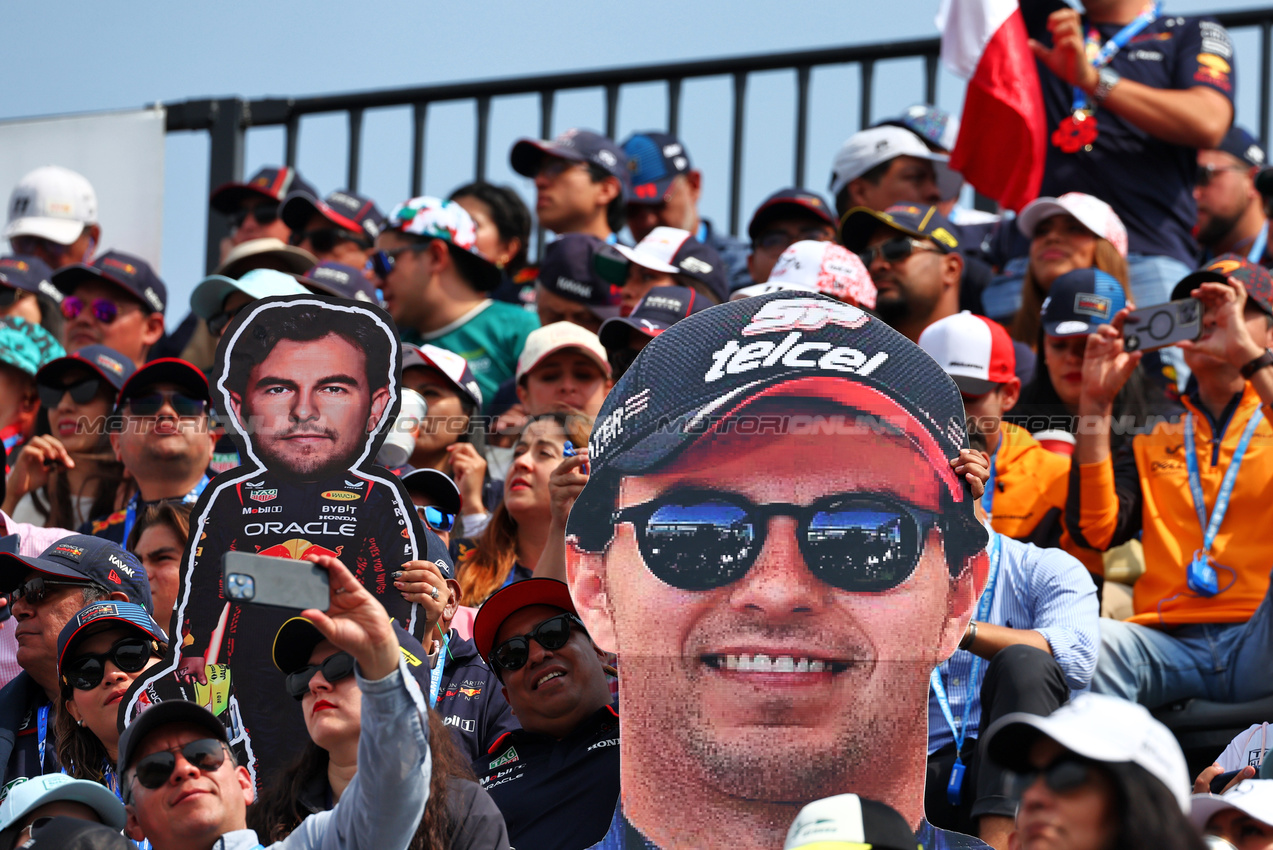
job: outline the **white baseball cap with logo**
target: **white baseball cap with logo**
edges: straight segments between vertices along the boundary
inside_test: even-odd
[[[608,379],[612,375],[606,351],[596,334],[572,322],[561,321],[538,328],[528,335],[517,364],[515,379],[519,384],[523,377],[551,355],[564,349],[574,348],[596,362]]]
[[[1192,808],[1189,814],[1189,820],[1199,831],[1203,831],[1211,817],[1220,812],[1229,809],[1235,809],[1262,823],[1273,826],[1273,780],[1248,779],[1243,781],[1233,788],[1220,795],[1206,793],[1194,794],[1192,798]]]
[[[900,156],[908,156],[932,162],[939,186],[950,185],[949,156],[932,152],[915,133],[902,127],[886,125],[859,131],[847,139],[833,160],[830,191],[834,198],[851,181],[858,178],[876,166]]]
[[[1056,215],[1069,214],[1094,234],[1109,241],[1124,258],[1128,253],[1128,236],[1124,224],[1110,205],[1094,196],[1078,192],[1070,192],[1057,197],[1039,197],[1025,206],[1017,218],[1018,229],[1031,240],[1039,223]]]
[[[664,226],[660,226],[651,230],[633,249],[621,244],[616,244],[612,247],[629,260],[644,268],[669,274],[678,274],[684,271],[673,262],[678,252],[685,243],[694,237],[690,232],[682,229]]]
[[[1011,381],[1015,373],[1015,350],[1010,336],[1005,328],[992,320],[966,311],[936,321],[922,331],[918,341],[919,346],[935,360],[952,377],[962,393],[972,396],[980,396],[993,391],[1000,385]]]
[[[19,180],[10,196],[8,222],[4,232],[6,238],[24,236],[38,237],[63,245],[69,245],[78,239],[86,226],[98,223],[98,206],[96,193],[87,179],[74,171],[58,166],[51,165],[35,169]]]
[[[802,240],[787,247],[780,256],[772,270],[767,283],[799,283],[836,298],[869,309],[875,309],[877,291],[868,271],[858,256],[837,243],[824,241]]]
[[[1029,758],[1031,746],[1040,733],[1083,758],[1106,763],[1133,763],[1144,769],[1164,784],[1186,814],[1190,813],[1192,784],[1184,755],[1173,734],[1143,706],[1108,695],[1084,693],[1046,717],[1022,712],[1011,713],[994,722],[984,737],[990,758],[1011,770],[1024,771],[1032,768]]]

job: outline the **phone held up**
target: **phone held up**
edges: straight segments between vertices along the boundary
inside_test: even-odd
[[[272,557],[230,550],[222,558],[224,596],[230,601],[302,610],[311,608],[325,611],[329,606],[329,577],[326,570],[309,561]]]
[[[1127,315],[1123,332],[1125,350],[1129,352],[1154,350],[1185,341],[1198,340],[1202,330],[1202,303],[1190,297],[1133,311]]]

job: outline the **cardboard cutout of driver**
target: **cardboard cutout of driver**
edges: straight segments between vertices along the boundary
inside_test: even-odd
[[[954,381],[919,347],[859,308],[815,294],[779,292],[717,306],[681,321],[650,342],[608,396],[593,428],[589,450],[590,476],[568,519],[567,573],[574,605],[596,644],[619,655],[622,828],[629,848],[776,848],[803,805],[842,792],[868,795],[900,810],[926,849],[985,847],[976,838],[935,829],[923,819],[930,674],[957,647],[987,578],[986,529],[976,520],[969,486],[953,472],[949,460],[967,446],[962,400]]]
[[[424,625],[418,609],[395,589],[390,574],[416,558],[450,561],[440,540],[417,521],[409,498],[392,472],[371,464],[399,408],[400,347],[394,323],[378,306],[322,296],[288,296],[255,301],[229,326],[219,346],[212,388],[246,464],[219,475],[207,488],[195,509],[174,620],[180,639],[172,641],[176,657],[156,668],[162,674],[130,692],[124,717],[131,718],[146,702],[171,698],[194,699],[220,715],[257,764],[268,771],[282,766],[308,736],[270,656],[273,637],[294,610],[228,601],[222,594],[222,557],[228,550],[299,560],[314,554],[337,556],[404,628],[419,637]]]

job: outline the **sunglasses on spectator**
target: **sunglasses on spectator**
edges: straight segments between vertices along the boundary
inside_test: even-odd
[[[338,651],[317,665],[309,665],[286,676],[285,682],[288,693],[296,700],[301,700],[309,690],[310,683],[315,674],[321,671],[324,678],[329,684],[333,684],[353,674],[355,662],[353,656],[347,652]]]
[[[534,640],[547,650],[554,651],[561,649],[569,640],[572,630],[576,626],[583,630],[582,620],[572,614],[564,613],[545,620],[534,627],[529,633],[512,637],[493,649],[489,659],[491,667],[509,671],[514,671],[523,667],[528,662],[530,641]]]
[[[200,416],[206,411],[208,403],[205,399],[194,398],[179,392],[170,391],[156,391],[126,399],[123,404],[130,415],[141,417],[157,416],[167,404],[174,412],[179,418],[188,418]]]
[[[827,231],[822,227],[811,227],[800,230],[795,236],[783,230],[774,230],[762,233],[753,246],[754,250],[781,251],[798,241],[824,241]]]
[[[613,523],[631,522],[640,554],[651,573],[663,582],[680,590],[705,591],[723,587],[742,579],[752,567],[764,545],[771,517],[788,516],[797,520],[796,540],[808,568],[820,581],[846,592],[881,592],[897,587],[911,576],[921,557],[928,530],[940,523],[940,515],[880,494],[854,492],[828,495],[806,506],[777,503],[755,505],[737,494],[698,490],[674,490],[649,501],[614,512]]]
[[[133,769],[133,775],[143,787],[152,790],[162,787],[172,775],[176,767],[176,752],[180,751],[183,758],[192,766],[203,772],[212,772],[220,768],[226,761],[227,749],[224,743],[214,738],[205,738],[192,741],[178,748],[150,754],[138,760]]]
[[[1017,799],[1042,776],[1046,786],[1055,793],[1064,794],[1078,789],[1088,782],[1096,765],[1090,761],[1071,754],[1064,754],[1044,768],[1034,768],[1022,772],[1008,771],[1007,789],[1010,799]]]
[[[81,588],[97,586],[94,582],[87,580],[80,581],[51,579],[39,575],[30,579],[13,590],[8,594],[10,601],[25,599],[28,605],[37,605],[44,600],[52,588],[59,587],[76,587]]]
[[[535,176],[543,176],[551,179],[555,179],[571,169],[580,166],[586,167],[587,163],[583,161],[573,160],[551,156],[546,156],[542,159]]]
[[[857,254],[868,269],[878,256],[888,263],[895,263],[907,259],[916,251],[940,252],[938,248],[930,243],[912,238],[908,236],[901,236],[866,249]]]
[[[453,528],[455,520],[455,514],[445,512],[435,506],[416,506],[416,513],[428,528],[436,532],[449,532]]]
[[[103,383],[100,378],[88,377],[79,381],[59,386],[49,385],[41,383],[37,384],[38,396],[42,406],[48,409],[56,408],[61,402],[65,394],[69,393],[73,402],[78,405],[87,404],[95,398]]]
[[[385,280],[392,271],[398,256],[407,251],[417,251],[424,250],[429,243],[425,242],[417,245],[410,245],[398,248],[391,251],[380,250],[373,254],[371,260],[373,272],[380,278]]]
[[[370,248],[365,239],[345,229],[336,227],[324,227],[303,231],[292,231],[289,241],[294,246],[298,246],[308,241],[314,252],[321,253],[329,253],[338,245],[344,242],[353,242],[363,248]]]
[[[1198,165],[1196,182],[1199,187],[1206,187],[1221,172],[1227,171],[1240,172],[1245,172],[1249,170],[1247,167],[1237,166],[1217,166],[1213,164]]]
[[[14,287],[0,285],[0,307],[8,307],[17,301],[20,296],[27,294],[25,290],[21,290]]]
[[[273,202],[256,205],[250,208],[241,208],[227,215],[233,228],[240,228],[250,215],[260,226],[267,226],[275,222],[278,218],[280,204]]]
[[[252,302],[249,302],[231,311],[221,311],[205,321],[209,331],[213,336],[218,336],[222,335],[226,327],[241,310],[248,306]]]
[[[105,298],[96,298],[90,303],[75,296],[68,296],[62,300],[61,308],[63,316],[68,320],[72,320],[78,317],[86,308],[90,309],[94,318],[101,323],[108,325],[114,322],[118,317],[120,311],[117,303]]]
[[[62,676],[63,682],[78,690],[89,691],[99,686],[104,678],[106,661],[110,661],[120,670],[127,673],[135,673],[143,670],[147,662],[155,654],[151,641],[138,637],[128,637],[115,642],[106,653],[81,655],[67,664]]]

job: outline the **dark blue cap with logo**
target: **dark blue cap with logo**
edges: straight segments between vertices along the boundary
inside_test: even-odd
[[[801,188],[786,188],[773,193],[764,200],[756,209],[748,225],[748,236],[755,243],[764,228],[773,221],[794,216],[818,218],[833,228],[837,226],[836,218],[825,200],[817,193]]]
[[[538,271],[538,281],[546,290],[574,302],[585,304],[603,319],[618,315],[620,308],[619,287],[602,278],[594,266],[594,257],[605,244],[602,240],[589,234],[569,233],[547,245]]]
[[[53,274],[52,282],[64,295],[73,295],[76,288],[83,283],[93,281],[102,281],[123,289],[140,301],[145,309],[151,312],[164,313],[167,296],[166,286],[144,259],[121,252],[111,251],[97,258],[91,265],[76,264],[62,268]]]
[[[329,261],[325,261],[315,266],[305,273],[303,284],[320,293],[361,301],[374,303],[378,301],[374,287],[361,271],[351,266]]]
[[[152,610],[151,591],[145,570],[134,555],[110,540],[76,533],[60,539],[35,557],[22,557],[14,554],[0,553],[0,589],[7,593],[18,587],[27,574],[33,571],[50,576],[91,582],[108,591],[125,593],[130,601],[141,605],[148,611]]]
[[[276,167],[268,166],[259,170],[246,182],[234,182],[223,184],[213,191],[210,198],[210,204],[214,210],[227,214],[236,211],[245,199],[253,197],[280,202],[291,192],[304,192],[316,198],[318,193],[312,186],[302,179],[296,169],[289,167]]]
[[[958,248],[958,230],[940,212],[936,206],[905,203],[891,206],[883,212],[860,206],[850,209],[842,219],[840,241],[845,247],[856,253],[862,252],[881,225],[916,238],[931,241],[942,251],[947,253]]]
[[[1243,128],[1235,124],[1229,129],[1218,148],[1252,167],[1263,167],[1266,163],[1266,154],[1259,141]]]
[[[34,256],[20,255],[0,257],[0,285],[45,296],[55,302],[60,304],[64,296],[51,282],[53,271],[44,261]]]
[[[1073,270],[1056,277],[1042,306],[1041,321],[1045,335],[1057,337],[1079,336],[1092,333],[1101,325],[1108,324],[1127,303],[1123,288],[1116,278],[1098,269],[1089,268]]]
[[[669,188],[676,177],[688,172],[692,168],[688,154],[682,142],[670,134],[654,131],[634,133],[621,146],[628,158],[628,166],[631,172],[632,190],[628,203],[645,204],[658,204],[664,201]]]
[[[625,152],[609,138],[596,132],[576,128],[568,130],[550,141],[525,138],[516,141],[510,153],[510,163],[515,173],[532,178],[538,174],[543,158],[549,156],[575,161],[587,162],[600,166],[619,180],[625,198],[631,198],[630,173]]]
[[[132,398],[158,384],[171,383],[189,392],[196,398],[211,402],[211,396],[206,375],[193,364],[179,358],[161,358],[147,363],[131,375],[119,389],[119,402]]]
[[[138,631],[151,640],[160,643],[169,643],[165,632],[145,608],[135,603],[109,600],[91,603],[78,611],[61,630],[58,637],[57,652],[59,675],[64,686],[68,684],[67,678],[62,673],[67,652],[73,648],[77,638],[81,639],[104,629],[124,627]]]
[[[326,199],[320,200],[308,191],[294,191],[286,197],[280,209],[280,217],[292,231],[302,231],[316,212],[333,225],[357,235],[365,241],[367,248],[371,246],[384,228],[386,219],[373,200],[350,191],[338,190],[328,195]]]
[[[45,364],[36,374],[37,382],[50,386],[58,386],[60,377],[68,370],[80,366],[87,367],[109,383],[118,392],[135,371],[135,367],[131,359],[104,345],[91,345],[79,349]]]
[[[272,645],[272,660],[276,668],[284,674],[291,674],[308,666],[310,657],[321,642],[327,639],[310,620],[302,617],[294,617],[284,622],[277,632]],[[430,686],[430,667],[427,651],[422,644],[395,621],[393,628],[398,640],[401,656],[423,692],[428,693]],[[443,659],[439,659],[439,676]]]
[[[626,348],[628,344],[628,328],[634,329],[650,337],[655,337],[682,319],[713,306],[711,302],[693,289],[677,286],[652,288],[636,305],[630,315],[608,319],[601,326],[598,335],[602,343],[608,350]]]

